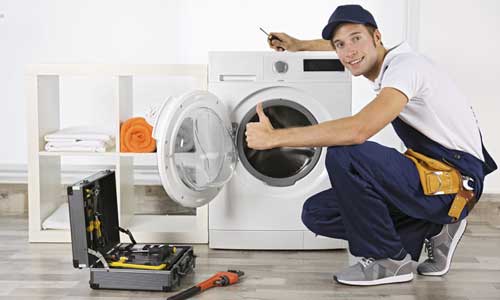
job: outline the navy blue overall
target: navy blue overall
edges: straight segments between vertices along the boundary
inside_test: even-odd
[[[350,252],[355,256],[368,257],[376,259],[401,256],[402,249],[411,254],[413,260],[418,260],[424,240],[427,236],[437,233],[444,224],[452,223],[452,219],[447,214],[455,194],[444,195],[424,196],[416,167],[413,162],[398,151],[372,142],[366,142],[360,145],[328,147],[325,164],[333,187],[309,198],[304,204],[302,215],[303,223],[315,234],[333,238],[348,240]],[[472,177],[474,181],[472,185],[477,199],[482,195],[484,177],[498,167],[483,146],[484,162],[469,154],[461,151],[448,149],[431,140],[398,118],[392,122],[393,127],[407,148],[452,165],[464,175]],[[466,217],[468,212],[465,207],[460,218]]]

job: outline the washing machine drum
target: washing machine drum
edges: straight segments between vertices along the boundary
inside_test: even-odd
[[[240,122],[237,137],[237,147],[239,154],[240,161],[251,174],[270,185],[277,186],[287,186],[291,185],[308,174],[318,162],[321,152],[321,147],[296,147],[290,148],[288,147],[276,148],[268,150],[255,150],[248,147],[245,136],[246,124],[250,122],[258,122],[258,117],[254,109],[251,109]],[[284,99],[273,99],[263,102],[264,112],[271,122],[274,128],[284,128],[299,127],[317,124],[317,121],[311,112],[296,102]]]

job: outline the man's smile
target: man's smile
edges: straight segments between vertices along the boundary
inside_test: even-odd
[[[348,64],[352,66],[358,65],[364,58],[365,57],[363,57],[353,60],[349,61]]]

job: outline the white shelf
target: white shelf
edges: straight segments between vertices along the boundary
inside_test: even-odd
[[[41,223],[65,200],[64,193],[67,182],[90,172],[96,165],[82,165],[82,170],[66,174],[66,165],[63,166],[63,160],[74,160],[90,158],[104,161],[101,167],[115,169],[117,196],[120,224],[125,227],[129,226],[138,241],[192,243],[208,243],[208,206],[198,208],[195,216],[135,216],[134,184],[151,184],[151,177],[155,177],[153,184],[160,184],[158,175],[147,167],[137,168],[134,163],[138,161],[154,167],[156,163],[156,153],[121,153],[116,151],[120,144],[120,123],[133,117],[133,88],[134,76],[189,77],[194,79],[198,89],[207,90],[207,65],[101,65],[55,64],[53,65],[29,65],[26,70],[28,147],[29,236],[29,242],[70,242],[70,233],[66,230],[41,230]],[[111,129],[114,134],[116,146],[110,151],[102,153],[95,152],[49,152],[44,149],[45,144],[44,135],[61,129],[61,105],[60,78],[65,76],[109,77],[113,79],[113,96],[107,106],[113,109],[109,112]]]
[[[147,76],[186,76],[195,78],[200,80],[199,85],[201,89],[206,89],[207,81],[207,66],[196,64],[159,64],[155,65],[117,64],[39,64],[35,65],[28,65],[26,68],[26,74],[30,76],[48,75],[59,76]]]
[[[119,155],[118,153],[114,152],[66,152],[46,151],[40,151],[39,154],[41,156],[88,156],[109,157],[114,157]]]
[[[87,156],[110,157],[136,157],[141,158],[156,159],[156,153],[143,153],[121,152],[73,152],[68,151],[64,152],[54,151],[39,151],[39,156]]]
[[[154,159],[156,162],[156,153],[119,153],[119,156],[126,157],[132,157],[143,158]]]

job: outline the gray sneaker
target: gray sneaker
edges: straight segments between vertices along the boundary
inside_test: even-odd
[[[363,258],[357,263],[334,275],[334,280],[340,283],[350,285],[368,286],[375,285],[394,283],[411,281],[413,279],[412,262],[410,255],[408,253],[403,260],[394,260],[389,258],[376,260],[369,258]]]
[[[444,225],[440,233],[430,238],[425,240],[425,247],[428,255],[428,259],[418,265],[417,272],[422,275],[429,276],[441,276],[447,273],[449,270],[454,252],[465,230],[467,223],[468,222],[464,219],[459,222],[451,224]]]

